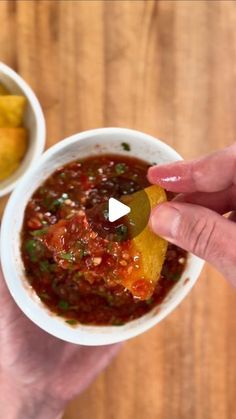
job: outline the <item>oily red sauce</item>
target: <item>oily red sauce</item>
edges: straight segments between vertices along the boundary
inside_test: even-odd
[[[146,176],[149,165],[141,160],[122,156],[104,155],[70,163],[59,169],[45,181],[43,185],[34,193],[26,208],[22,233],[22,256],[28,281],[46,306],[56,313],[64,317],[66,322],[72,325],[77,323],[103,325],[121,325],[145,314],[162,301],[168,292],[178,280],[184,268],[186,261],[186,252],[173,245],[169,245],[161,276],[157,283],[152,297],[145,301],[135,297],[116,280],[123,275],[130,269],[138,269],[138,262],[129,253],[130,240],[121,241],[124,233],[122,229],[117,231],[117,240],[109,241],[100,236],[92,230],[85,215],[86,211],[90,210],[107,201],[111,195],[117,198],[144,188],[149,185]]]

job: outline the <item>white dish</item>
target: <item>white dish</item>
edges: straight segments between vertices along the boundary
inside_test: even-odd
[[[103,345],[123,341],[138,335],[144,332],[158,323],[177,307],[189,292],[197,280],[204,262],[195,256],[189,255],[186,267],[180,279],[165,298],[163,303],[142,317],[122,326],[92,326],[80,325],[71,327],[60,317],[50,312],[41,302],[26,280],[20,250],[20,236],[25,208],[29,199],[42,182],[59,167],[69,162],[79,158],[107,153],[125,154],[143,159],[151,163],[163,163],[182,159],[177,152],[162,142],[146,134],[128,129],[114,128],[103,128],[84,132],[74,135],[58,143],[45,152],[36,165],[29,170],[10,197],[3,217],[1,233],[1,255],[3,272],[8,287],[13,298],[24,313],[36,324],[50,334],[69,342],[86,345]],[[131,151],[125,152],[121,145],[122,141],[130,144]]]
[[[36,162],[44,150],[45,142],[45,122],[42,110],[37,98],[32,90],[26,82],[14,71],[4,63],[0,62],[0,80],[12,94],[19,94],[25,96],[27,100],[27,106],[24,119],[24,125],[27,129],[29,133],[29,142],[26,154],[25,155],[17,170],[8,178],[0,182],[0,197],[6,195],[14,189],[17,183],[28,169]]]

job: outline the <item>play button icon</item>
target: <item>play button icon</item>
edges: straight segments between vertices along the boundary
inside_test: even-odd
[[[129,206],[126,205],[114,198],[110,198],[108,202],[108,218],[110,222],[114,222],[118,220],[124,216],[130,213],[131,210]]]
[[[133,179],[116,177],[117,178],[110,178],[105,182],[101,182],[95,185],[88,196],[86,212],[86,217],[91,229],[102,238],[109,241],[119,242],[129,240],[137,236],[143,231],[147,224],[149,219],[151,208],[149,199],[144,189],[140,190],[140,187]]]

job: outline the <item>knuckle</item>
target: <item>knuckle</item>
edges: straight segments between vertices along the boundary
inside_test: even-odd
[[[191,251],[200,257],[207,259],[210,254],[215,253],[217,249],[215,248],[216,244],[215,238],[216,228],[216,221],[209,218],[203,218],[196,219],[192,219],[192,223],[183,230],[184,237],[184,241],[190,245]]]

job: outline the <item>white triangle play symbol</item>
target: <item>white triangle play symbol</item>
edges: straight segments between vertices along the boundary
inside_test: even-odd
[[[110,198],[108,202],[108,217],[110,222],[113,222],[126,215],[131,211],[130,207],[113,198]]]

